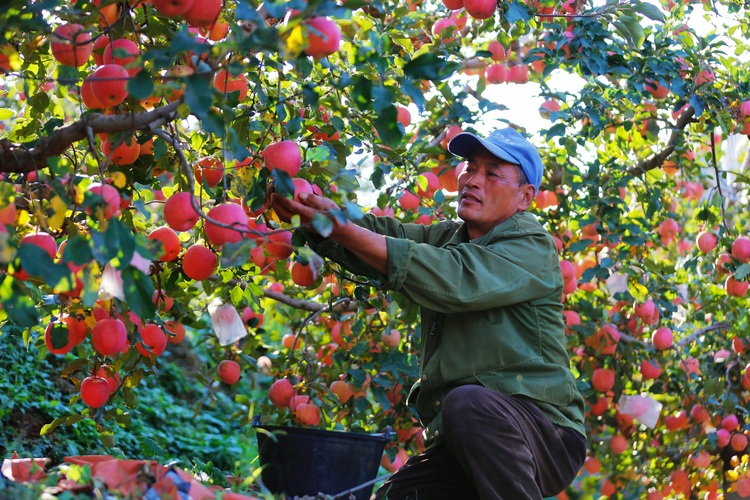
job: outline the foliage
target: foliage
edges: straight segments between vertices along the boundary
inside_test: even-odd
[[[152,2],[13,0],[0,16],[0,170],[5,174],[0,189],[0,262],[6,271],[0,283],[2,341],[14,346],[6,355],[26,369],[1,384],[13,384],[15,399],[3,395],[2,419],[20,410],[41,412],[60,447],[96,429],[106,444],[134,454],[212,456],[223,450],[214,409],[224,409],[247,434],[254,415],[269,423],[300,422],[300,412],[266,397],[274,381],[285,379],[323,413],[318,426],[370,432],[393,426],[402,438],[387,454],[393,460],[398,449],[419,450],[418,426],[403,399],[415,375],[420,331],[414,306],[397,293],[381,290],[380,283],[320,262],[297,224],[284,225],[266,205],[268,185],[291,197],[297,177],[308,181],[343,207],[331,216],[358,218],[362,209],[422,223],[455,216],[455,172],[459,160],[446,154],[447,139],[457,130],[485,132],[504,108],[492,92],[501,81],[538,84],[549,124],[532,136],[548,166],[534,210],[558,241],[566,278],[565,303],[572,363],[588,405],[589,459],[569,496],[686,497],[723,492],[749,494],[750,478],[741,437],[746,433],[750,373],[746,368],[747,284],[750,256],[733,247],[748,232],[746,154],[750,100],[744,42],[749,32],[746,5],[728,0],[704,3],[502,1],[488,19],[477,19],[432,0],[414,2],[303,0],[284,2],[227,1],[203,28],[163,13]],[[127,98],[103,111],[85,97],[99,52],[76,67],[59,63],[50,51],[62,39],[52,29],[77,22],[93,40],[129,38],[137,47],[127,80]],[[190,380],[172,379],[165,364],[175,349],[189,349],[176,341],[162,354],[145,344],[144,324],[174,329],[174,321],[186,326],[200,359]],[[177,230],[177,249],[156,240],[154,230],[165,225],[165,202],[184,190],[196,196],[197,225]],[[80,400],[80,383],[105,365],[121,379],[102,407],[87,407]],[[186,410],[173,413],[197,428],[184,439],[141,427],[159,419],[178,395],[187,397]],[[219,382],[214,368],[224,359],[239,362],[244,374],[230,404],[222,391],[211,391],[211,406],[199,396]],[[125,349],[107,353],[94,346],[94,328],[103,319],[120,319],[128,332]],[[219,257],[208,279],[194,280],[184,252],[202,244]],[[266,147],[289,140],[301,151],[301,170],[273,168]],[[84,323],[87,337],[65,356],[46,352],[72,343],[72,326],[52,328],[46,345],[45,328],[66,315]],[[319,16],[334,20],[343,42],[322,54],[315,46]],[[624,412],[624,394],[661,407],[658,421],[649,426],[644,413]],[[246,213],[233,226],[211,210],[231,201]],[[714,232],[719,246],[703,251],[692,243],[702,231]],[[615,386],[603,389],[593,382],[596,369],[614,370]],[[659,350],[652,339],[659,327],[671,330],[675,343]],[[311,285],[294,277],[293,263],[313,264]],[[357,396],[342,402],[331,385],[341,379]],[[576,76],[580,89],[555,88],[556,76]],[[55,251],[26,238],[39,232],[53,236]],[[40,380],[34,367],[52,367],[60,376]],[[135,146],[139,155],[124,160],[117,147]],[[459,34],[433,26],[450,17]],[[230,228],[229,241],[216,241],[211,232]],[[401,334],[393,348],[382,339],[392,330]],[[642,369],[643,361],[658,362],[658,375]],[[330,220],[314,220],[313,228],[325,234]],[[417,207],[409,207],[403,192],[417,194]],[[291,248],[277,242],[292,230]],[[100,183],[116,188],[114,201]],[[125,49],[115,49],[114,58],[127,58]],[[28,453],[66,451],[29,448]],[[650,314],[638,312],[651,299]]]

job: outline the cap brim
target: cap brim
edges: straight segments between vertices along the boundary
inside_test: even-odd
[[[453,154],[468,159],[479,149],[484,149],[501,159],[513,164],[522,165],[520,161],[512,155],[497,145],[490,143],[479,137],[469,132],[462,132],[455,136],[448,144],[448,150]]]

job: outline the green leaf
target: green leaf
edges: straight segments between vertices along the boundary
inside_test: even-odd
[[[741,280],[750,275],[750,264],[746,263],[744,263],[737,267],[734,274],[734,278],[738,280]]]
[[[634,17],[627,15],[621,15],[613,24],[617,30],[624,38],[632,43],[636,48],[640,48],[645,40],[645,32],[639,21]]]
[[[154,90],[153,77],[147,70],[143,69],[136,75],[128,80],[128,93],[132,96],[139,99],[144,99],[152,95]]]
[[[652,4],[644,2],[640,2],[634,4],[630,6],[633,11],[640,13],[652,20],[664,23],[665,19],[664,15],[660,9],[656,6]]]
[[[13,323],[21,327],[30,327],[38,324],[38,316],[35,307],[35,303],[29,295],[28,290],[21,286],[17,280],[7,274],[0,285],[0,300],[9,319]]]
[[[5,108],[0,108],[0,120],[6,120],[15,116],[15,112],[9,109]]]
[[[67,417],[58,417],[51,422],[42,426],[40,431],[40,435],[43,436],[53,431],[61,425],[66,423]]]
[[[396,148],[401,142],[403,135],[403,129],[398,126],[396,106],[390,105],[380,112],[374,122],[375,127],[382,142],[387,146],[391,148]]]
[[[505,16],[509,23],[514,24],[520,21],[527,22],[530,18],[529,9],[526,5],[522,5],[521,2],[515,0],[507,3],[508,7]]]
[[[118,219],[112,219],[108,223],[105,233],[93,232],[91,234],[93,245],[92,252],[95,258],[101,263],[106,263],[113,259],[119,259],[119,268],[129,265],[135,249],[135,239],[132,233],[123,222]]]
[[[223,269],[234,267],[239,267],[245,264],[248,260],[250,256],[250,251],[257,246],[255,242],[252,238],[244,238],[238,242],[225,243],[221,248],[220,267]]]
[[[459,63],[448,61],[431,52],[427,52],[422,54],[408,62],[404,67],[404,73],[412,79],[417,80],[425,79],[433,81],[438,81],[446,79],[451,75],[460,67]]]
[[[63,348],[68,345],[69,331],[66,324],[62,323],[54,323],[50,331],[50,342],[53,348],[57,350]]]
[[[146,320],[154,317],[156,311],[156,307],[152,300],[154,289],[154,285],[147,275],[135,267],[128,266],[121,270],[121,274],[123,281],[123,289],[126,303],[141,319]]]
[[[324,238],[327,238],[332,233],[333,229],[333,223],[328,217],[321,213],[315,213],[312,220],[312,224],[315,230],[318,234]]]
[[[189,107],[191,113],[200,118],[205,117],[210,109],[212,102],[212,91],[208,79],[203,76],[197,75],[190,75],[186,81],[186,89],[184,94],[185,102]]]
[[[71,275],[71,271],[66,264],[55,263],[54,261],[45,250],[38,246],[33,244],[24,244],[19,247],[18,253],[23,269],[31,276],[41,278],[49,286],[53,288],[57,286],[63,279],[69,279]]]
[[[289,198],[293,197],[295,189],[291,178],[287,172],[279,169],[274,169],[271,173],[274,183],[274,191],[282,196]]]

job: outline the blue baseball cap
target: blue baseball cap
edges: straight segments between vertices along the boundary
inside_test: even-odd
[[[455,155],[469,159],[478,148],[483,148],[499,158],[510,163],[520,165],[529,182],[538,192],[544,168],[538,150],[526,139],[513,128],[504,128],[493,131],[488,137],[484,139],[472,133],[466,132],[459,133],[448,143],[448,150]]]

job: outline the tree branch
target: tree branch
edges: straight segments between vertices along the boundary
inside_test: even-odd
[[[690,105],[688,105],[677,120],[665,148],[652,156],[640,162],[634,167],[629,170],[627,174],[638,176],[653,169],[661,167],[666,159],[675,149],[678,141],[687,126],[694,121],[695,109]]]
[[[0,140],[0,171],[5,172],[26,173],[47,166],[46,158],[62,154],[71,144],[86,139],[91,133],[113,133],[140,130],[149,127],[152,123],[159,122],[164,123],[174,120],[177,107],[183,102],[181,98],[164,106],[148,111],[131,114],[106,115],[99,113],[92,113],[71,124],[56,130],[46,137],[41,138],[34,146],[30,148],[12,143],[6,139]]]

